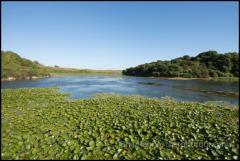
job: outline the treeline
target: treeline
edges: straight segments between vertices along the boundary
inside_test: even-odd
[[[13,52],[9,51],[1,51],[1,80],[3,80],[7,79],[11,77],[17,79],[17,80],[24,79],[32,79],[32,77],[43,77],[48,76],[50,75],[47,69],[42,65],[35,61],[34,62],[24,58],[22,58],[17,54]]]
[[[206,51],[208,52],[203,52],[199,54],[195,57],[191,57],[187,55],[174,59],[170,61],[161,61],[161,60],[136,66],[137,67],[132,67],[122,71],[122,74],[126,75],[137,76],[143,76],[166,77],[179,77],[192,78],[225,77],[239,77],[239,54],[235,52],[222,54],[217,53],[217,51]]]

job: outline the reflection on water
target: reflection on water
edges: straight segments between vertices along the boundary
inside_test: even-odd
[[[61,87],[61,91],[65,93],[71,93],[72,95],[71,99],[86,98],[92,97],[93,94],[98,93],[115,93],[125,95],[135,94],[147,97],[156,97],[160,98],[166,96],[173,98],[179,101],[196,101],[198,102],[215,101],[221,100],[230,102],[232,104],[239,105],[239,97],[230,97],[218,96],[212,95],[206,92],[197,91],[191,90],[185,90],[191,88],[212,91],[225,91],[238,92],[239,88],[238,83],[215,82],[211,81],[189,80],[158,80],[149,78],[137,77],[122,76],[100,75],[93,75],[73,76],[67,75],[60,77],[52,77],[44,79],[38,80],[15,81],[3,82],[1,84],[1,89],[14,88],[22,88],[45,87],[54,87],[56,86]]]

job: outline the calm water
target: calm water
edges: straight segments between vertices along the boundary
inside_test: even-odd
[[[230,102],[231,104],[238,105],[239,103],[239,97],[223,97],[211,95],[204,92],[200,92],[188,90],[183,89],[185,88],[204,89],[212,91],[235,91],[235,92],[239,90],[239,84],[237,83],[214,82],[210,81],[201,81],[193,80],[195,81],[173,80],[155,80],[150,78],[134,77],[123,76],[105,75],[91,75],[75,76],[71,76],[65,75],[67,76],[45,78],[47,79],[36,80],[18,81],[1,82],[1,89],[16,88],[22,88],[45,87],[54,87],[56,86],[61,87],[61,91],[64,93],[68,93],[72,94],[71,99],[86,98],[92,97],[93,94],[98,93],[115,93],[123,95],[135,94],[147,97],[156,97],[160,98],[165,96],[169,96],[170,98],[174,98],[179,101],[196,101],[198,102],[215,101],[221,100]],[[163,84],[161,86],[140,84],[137,82],[150,82]]]

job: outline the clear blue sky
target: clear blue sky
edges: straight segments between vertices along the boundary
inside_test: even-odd
[[[88,2],[2,2],[1,42],[2,50],[12,51],[27,59],[36,60],[45,65],[66,67],[96,69],[123,69],[141,64],[159,60],[168,60],[185,55],[195,56],[202,51],[215,50],[221,53],[239,51],[239,6],[239,2],[132,2]]]

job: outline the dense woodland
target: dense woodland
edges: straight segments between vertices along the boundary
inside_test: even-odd
[[[6,52],[2,51],[1,52],[1,80],[8,79],[6,78],[13,77],[17,79],[30,79],[33,77],[42,77],[49,76],[49,73],[47,69],[42,65],[35,61],[34,62],[24,58],[22,58],[17,54],[13,52],[7,51]]]
[[[167,77],[174,77],[197,78],[220,77],[239,77],[239,54],[235,52],[231,53],[220,54],[215,51],[206,51],[208,52],[203,52],[199,54],[195,57],[191,57],[187,55],[174,59],[170,61],[161,61],[161,60],[154,62],[139,65],[135,67],[132,67],[122,71],[123,75],[142,76]]]

